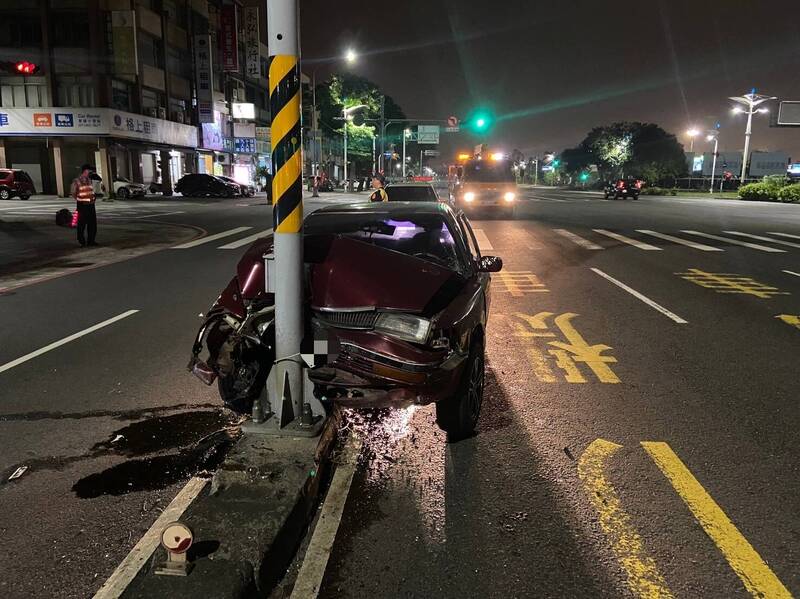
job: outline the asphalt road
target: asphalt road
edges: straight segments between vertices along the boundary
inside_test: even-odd
[[[800,235],[800,206],[670,198],[605,201],[598,194],[527,189],[515,221],[472,219],[485,253],[503,256],[506,269],[493,280],[494,296],[487,345],[487,391],[477,436],[449,446],[435,425],[433,407],[376,414],[351,414],[348,425],[364,443],[319,596],[323,597],[603,597],[636,596],[715,597],[780,596],[781,588],[800,596],[800,482],[797,450],[800,331],[790,317],[800,315],[800,246],[800,239],[773,234]],[[198,203],[165,211],[157,220],[199,227],[219,238],[182,249],[167,249],[97,268],[85,268],[0,295],[0,531],[5,539],[0,557],[0,596],[79,597],[97,589],[191,475],[203,468],[213,469],[228,437],[212,436],[213,444],[196,442],[230,424],[214,393],[184,371],[199,312],[204,311],[230,276],[248,238],[270,227],[270,215],[259,199]],[[121,318],[9,369],[9,362],[115,317]],[[681,231],[690,231],[755,244],[761,249]],[[30,467],[19,479],[5,481],[20,466]],[[725,231],[768,237],[767,242]]]
[[[776,315],[800,315],[800,206],[644,197],[637,201],[605,201],[597,194],[528,189],[516,221],[472,220],[487,253],[503,256],[505,272],[493,277],[494,297],[488,339],[487,391],[477,437],[449,446],[435,425],[433,407],[396,412],[379,424],[357,418],[354,429],[365,442],[321,589],[320,597],[731,597],[800,595],[800,483],[797,432],[800,427],[800,330]],[[597,269],[670,311],[670,318],[592,270]],[[780,254],[682,232],[691,230],[786,251]],[[646,230],[709,246],[703,250],[636,230]],[[792,246],[723,233],[736,231],[797,244]],[[638,247],[595,229],[647,244]],[[780,237],[767,232],[789,233],[799,238]]]

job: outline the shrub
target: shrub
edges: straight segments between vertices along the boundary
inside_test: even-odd
[[[782,187],[778,192],[777,199],[783,202],[791,203],[794,202],[800,203],[800,183],[796,183]]]
[[[758,183],[752,183],[741,186],[738,191],[739,198],[746,200],[769,201],[776,201],[780,187],[775,185],[770,182],[760,182]]]
[[[668,195],[668,191],[660,187],[654,186],[647,186],[641,189],[640,194],[645,195],[658,195],[656,196]]]

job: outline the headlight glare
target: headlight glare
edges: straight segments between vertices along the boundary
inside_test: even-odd
[[[466,192],[463,197],[466,202],[472,202],[475,198],[475,193],[473,192]]]
[[[516,195],[512,192],[507,192],[504,194],[504,198],[506,202],[510,202],[514,201]]]

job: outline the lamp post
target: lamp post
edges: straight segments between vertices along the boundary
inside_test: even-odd
[[[728,98],[740,105],[733,108],[732,111],[735,114],[743,113],[747,114],[747,121],[745,135],[745,143],[743,152],[742,167],[740,182],[744,183],[746,175],[752,129],[752,118],[754,113],[764,113],[768,112],[768,108],[756,108],[760,105],[768,101],[776,99],[775,97],[757,94],[754,87],[750,93],[736,97]]]
[[[707,135],[706,140],[710,142],[713,140],[714,144],[713,156],[711,174],[710,189],[709,193],[713,193],[714,187],[714,179],[716,167],[717,158],[718,154],[718,133],[715,129]]]
[[[368,107],[364,104],[343,108],[344,136],[344,145],[343,149],[344,157],[344,167],[343,176],[345,183],[345,188],[347,191],[348,181],[348,177],[347,173],[348,161],[347,134],[347,127],[349,120],[349,113],[361,109]]]
[[[405,129],[403,133],[402,156],[402,176],[404,180],[406,176],[406,141],[410,134],[411,133],[409,129]]]
[[[690,128],[690,129],[686,131],[686,135],[690,138],[690,153],[693,153],[693,150],[694,138],[700,134],[700,131],[695,128]]]

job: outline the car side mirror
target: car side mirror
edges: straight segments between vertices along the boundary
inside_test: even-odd
[[[483,256],[480,260],[478,266],[479,272],[487,272],[492,273],[501,271],[503,264],[502,258],[495,256]]]

